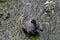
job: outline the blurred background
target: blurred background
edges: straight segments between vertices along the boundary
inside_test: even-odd
[[[60,40],[60,0],[0,0],[0,40]],[[26,34],[22,31],[21,27],[22,29],[22,24],[26,21],[32,19],[30,18],[34,18],[38,23],[39,21],[40,28],[44,29],[43,30],[43,31],[40,36],[29,37],[25,35]]]

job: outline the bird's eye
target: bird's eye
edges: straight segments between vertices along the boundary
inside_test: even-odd
[[[31,24],[32,22],[36,27],[36,22],[33,18],[33,20],[31,20]]]

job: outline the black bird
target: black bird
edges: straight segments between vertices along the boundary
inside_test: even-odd
[[[29,33],[33,33],[34,34],[36,32],[42,31],[40,32],[44,31],[43,30],[39,28],[39,26],[37,22],[35,21],[37,20],[32,19],[30,20],[25,22],[23,28]]]

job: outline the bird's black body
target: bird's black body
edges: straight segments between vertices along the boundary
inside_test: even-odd
[[[24,24],[24,27],[23,28],[29,33],[33,33],[34,34],[37,30],[42,31],[44,30],[40,29],[39,30],[39,26],[37,22],[35,21],[37,20],[32,19],[28,21],[27,20]]]

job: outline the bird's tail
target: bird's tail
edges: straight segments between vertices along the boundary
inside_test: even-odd
[[[40,34],[38,35],[42,35],[43,29],[38,29],[37,32]]]
[[[38,31],[43,32],[43,29],[37,29],[37,32],[40,32]]]

